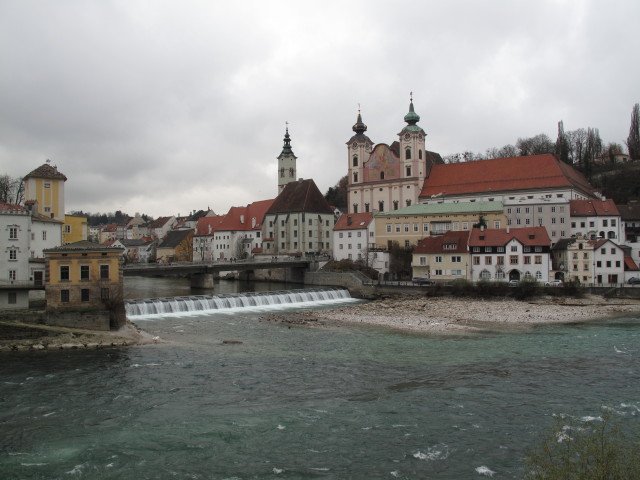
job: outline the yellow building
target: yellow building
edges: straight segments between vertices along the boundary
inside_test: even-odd
[[[390,212],[378,213],[374,216],[376,248],[389,248],[393,242],[398,242],[400,246],[408,247],[417,245],[419,241],[427,237],[441,235],[449,231],[471,231],[473,225],[482,221],[487,228],[503,228],[506,224],[507,217],[504,215],[502,202],[468,202],[450,203],[418,204]]]
[[[412,257],[412,270],[414,278],[448,281],[469,278],[471,261],[468,246],[470,232],[462,231],[449,231],[442,235],[425,238],[413,251]]]
[[[86,217],[73,215],[65,215],[65,218],[63,228],[63,244],[68,244],[88,240],[88,223]]]
[[[193,261],[193,240],[194,230],[175,230],[169,232],[165,237],[163,241],[157,248],[156,256],[159,263],[184,262],[189,262]]]
[[[45,278],[45,294],[47,310],[66,309],[85,310],[109,310],[116,302],[122,302],[123,295],[122,248],[106,247],[89,241],[81,241],[75,243],[45,250],[46,271]]]
[[[25,195],[25,201],[35,201],[38,209],[36,213],[63,222],[65,221],[64,184],[67,180],[66,176],[59,172],[56,166],[51,166],[49,159],[46,163],[34,170],[24,177]]]

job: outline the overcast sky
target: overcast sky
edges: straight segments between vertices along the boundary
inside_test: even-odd
[[[640,2],[631,0],[356,1],[72,0],[0,0],[0,172],[20,178],[50,159],[66,177],[66,211],[146,213],[153,216],[184,214],[209,207],[221,214],[231,207],[277,196],[277,157],[282,149],[285,125],[288,121],[299,178],[313,178],[323,193],[347,173],[346,141],[351,137],[359,105],[370,137],[375,143],[392,143],[403,127],[411,90],[421,126],[427,133],[427,149],[445,155],[465,151],[480,152],[544,132],[555,140],[558,120],[563,120],[565,130],[595,127],[605,142],[626,142],[633,105],[640,102]]]

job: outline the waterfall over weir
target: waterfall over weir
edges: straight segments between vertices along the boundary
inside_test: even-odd
[[[131,319],[164,316],[215,313],[230,313],[235,311],[248,309],[259,310],[279,309],[332,304],[333,303],[343,303],[357,300],[352,298],[347,289],[339,288],[322,288],[264,292],[250,292],[238,294],[191,296],[185,296],[131,300],[124,301],[127,315]]]

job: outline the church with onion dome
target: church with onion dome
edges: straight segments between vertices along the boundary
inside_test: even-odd
[[[443,163],[441,156],[425,149],[427,133],[418,125],[420,117],[415,111],[412,98],[410,98],[409,112],[403,117],[406,124],[398,134],[398,139],[389,145],[382,143],[376,144],[366,135],[367,127],[363,122],[362,115],[358,112],[357,120],[353,128],[354,134],[347,143],[348,153],[348,207],[349,213],[371,212],[375,213],[392,211],[416,204],[425,179],[433,165]]]

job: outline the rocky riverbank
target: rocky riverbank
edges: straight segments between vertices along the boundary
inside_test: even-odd
[[[135,345],[161,343],[160,339],[140,330],[136,325],[129,323],[117,331],[100,331],[32,324],[16,321],[0,321],[0,352],[34,350],[94,349]]]
[[[416,332],[449,334],[454,333],[462,333],[492,328],[529,328],[533,325],[553,323],[573,323],[636,312],[640,313],[640,301],[627,299],[608,299],[598,296],[587,296],[581,299],[546,297],[527,302],[508,299],[479,300],[465,298],[410,296],[406,295],[386,298],[355,306],[343,307],[332,310],[317,310],[270,316],[265,320],[293,325],[316,326],[338,325],[342,322],[372,325]]]

